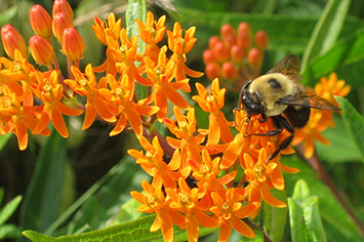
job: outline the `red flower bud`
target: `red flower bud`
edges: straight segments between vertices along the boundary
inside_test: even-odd
[[[221,76],[220,72],[221,74],[220,66],[216,63],[210,63],[206,65],[205,71],[206,75],[210,80],[214,80],[215,78],[219,78]]]
[[[262,30],[258,31],[255,35],[255,43],[256,47],[262,50],[263,50],[267,47],[268,43],[268,37],[265,31]]]
[[[25,59],[28,55],[28,51],[23,36],[12,26],[8,24],[1,28],[1,37],[5,52],[10,57],[8,58],[14,59],[14,53],[17,48]]]
[[[215,62],[217,61],[212,51],[210,50],[205,50],[203,54],[203,59],[205,64],[206,64],[210,63]]]
[[[250,66],[255,67],[259,67],[261,66],[263,62],[263,58],[264,56],[263,52],[256,48],[253,48],[249,51],[248,56],[248,62]]]
[[[221,28],[220,32],[222,37],[223,38],[224,38],[229,35],[231,35],[235,37],[235,29],[229,24],[224,24]]]
[[[253,33],[251,28],[250,26],[247,22],[243,22],[239,24],[238,29],[238,33],[247,33],[250,38],[251,38]]]
[[[52,24],[52,30],[54,35],[59,42],[63,41],[62,40],[63,33],[64,29],[68,28],[69,27],[73,27],[73,24],[72,19],[68,18],[65,13],[59,13],[54,16]]]
[[[212,49],[212,51],[214,55],[217,59],[218,61],[223,62],[227,60],[228,60],[229,56],[229,50],[224,44],[222,41],[218,41],[220,42],[215,43]]]
[[[229,62],[225,62],[222,67],[222,76],[226,79],[230,81],[234,81],[236,80],[238,76],[238,72],[237,68],[232,64],[234,63]]]
[[[246,32],[239,32],[237,36],[237,40],[236,41],[237,45],[241,47],[244,51],[248,50],[251,46],[252,42],[251,36]]]
[[[211,38],[210,36],[209,43],[209,48],[212,50],[214,46],[217,42],[221,42],[220,38],[217,36],[212,36]]]
[[[85,50],[86,46],[85,47],[84,41],[80,35],[73,27],[69,27],[64,30],[62,38],[62,52],[67,56],[69,60],[78,60],[83,58],[83,54]]]
[[[61,13],[63,13],[67,16],[65,17],[69,19],[72,21],[74,16],[73,13],[73,11],[71,7],[66,0],[55,0],[53,4],[52,11],[52,15],[54,18],[56,14]]]
[[[52,32],[52,20],[50,16],[46,10],[41,6],[41,5],[37,4],[30,9],[30,23],[32,28],[35,33],[47,39],[51,38]]]
[[[37,63],[42,65],[49,66],[52,64],[55,54],[51,43],[50,40],[48,40],[39,35],[35,35],[30,38],[29,42],[29,46],[30,52],[33,58]]]
[[[244,54],[244,49],[237,45],[233,45],[230,50],[231,59],[234,63],[239,64],[241,64],[243,60],[245,55]]]

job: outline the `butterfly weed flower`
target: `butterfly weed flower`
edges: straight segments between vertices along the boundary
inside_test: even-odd
[[[28,55],[28,51],[23,36],[12,26],[8,24],[4,25],[1,29],[1,37],[4,49],[7,55],[8,55],[10,59],[14,59],[15,57],[15,50],[17,49],[20,53],[25,59]]]

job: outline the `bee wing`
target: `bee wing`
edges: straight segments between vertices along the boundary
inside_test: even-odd
[[[286,105],[295,106],[300,106],[307,107],[324,110],[335,111],[339,111],[340,109],[325,99],[321,97],[317,96],[317,94],[314,89],[308,87],[304,87],[304,91],[297,95],[288,96],[282,99],[281,102],[282,103]]]
[[[289,55],[285,57],[275,65],[272,69],[267,72],[267,74],[272,73],[279,73],[283,74],[287,76],[292,80],[296,81],[297,82],[301,82],[303,78],[299,75],[300,69],[300,58],[297,56],[293,55]]]

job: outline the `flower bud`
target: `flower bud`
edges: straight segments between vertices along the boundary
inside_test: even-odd
[[[225,37],[230,35],[235,36],[236,32],[235,34],[235,29],[229,24],[225,24],[221,27],[220,31],[220,35],[221,33],[222,38],[226,38]]]
[[[29,46],[30,52],[33,58],[37,63],[42,65],[49,66],[52,64],[55,54],[51,43],[50,40],[48,40],[39,35],[35,35],[30,38],[29,42]]]
[[[244,51],[248,50],[251,46],[252,42],[251,36],[246,32],[240,32],[237,34],[237,38],[236,41],[237,45],[241,47]]]
[[[203,60],[205,64],[212,63],[217,61],[212,51],[208,49],[209,50],[205,50],[203,53]]]
[[[37,4],[30,9],[30,23],[33,30],[36,34],[48,39],[51,37],[52,33],[52,20],[50,16],[46,10],[41,6],[41,5]]]
[[[255,44],[257,48],[263,50],[267,47],[268,43],[268,37],[265,31],[261,30],[259,31],[255,34]]]
[[[238,72],[237,68],[232,64],[234,63],[229,62],[225,62],[222,67],[222,74],[223,78],[224,78],[230,81],[234,81],[236,80],[238,76]]]
[[[69,27],[64,30],[61,43],[62,45],[62,52],[67,56],[69,60],[78,60],[83,58],[83,54],[85,50],[86,46],[85,47],[84,41],[81,36],[73,27]]]
[[[249,24],[247,22],[243,22],[239,24],[238,29],[238,33],[244,33],[249,34],[247,35],[251,38],[252,37],[252,33],[253,33],[251,28]]]
[[[229,50],[224,44],[222,41],[218,41],[220,42],[215,43],[213,49],[212,47],[212,51],[214,55],[217,59],[218,61],[223,62],[227,60],[228,60],[229,56]]]
[[[53,4],[52,11],[52,16],[54,17],[59,13],[64,13],[66,16],[66,18],[70,19],[72,22],[74,15],[71,7],[66,0],[55,0]]]
[[[245,55],[244,54],[244,49],[237,45],[233,45],[230,50],[231,60],[236,64],[241,64],[243,60]]]
[[[8,24],[1,28],[1,37],[5,52],[10,57],[8,58],[14,59],[14,53],[16,49],[18,49],[22,55],[22,56],[26,58],[28,54],[28,51],[23,36],[12,26]]]
[[[221,73],[220,66],[216,63],[210,63],[206,65],[205,71],[206,75],[210,80],[214,80],[215,78],[219,78],[221,74],[219,73]]]
[[[249,52],[248,55],[248,62],[251,67],[260,67],[262,65],[263,61],[263,52],[256,48],[252,48]]]
[[[209,43],[209,49],[210,47],[211,51],[216,43],[221,41],[219,37],[217,36],[212,36],[211,38],[210,36]]]
[[[64,29],[68,28],[69,27],[73,27],[73,24],[72,19],[65,17],[67,16],[63,13],[59,13],[54,16],[52,24],[52,28],[53,34],[60,43],[62,40],[63,33]]]

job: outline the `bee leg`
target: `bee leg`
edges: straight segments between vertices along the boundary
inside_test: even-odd
[[[264,123],[268,120],[267,119],[265,114],[262,114],[262,119],[261,119],[258,117],[257,119],[259,123]]]
[[[294,131],[293,129],[285,118],[281,116],[277,116],[272,119],[277,127],[278,130],[282,130],[281,124],[282,125],[283,125],[286,130],[292,134],[282,142],[279,146],[270,156],[267,161],[268,162],[276,157],[280,152],[288,147],[292,141],[294,136]]]

